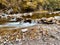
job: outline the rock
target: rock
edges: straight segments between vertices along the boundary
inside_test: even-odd
[[[56,21],[55,21],[54,17],[49,17],[51,18],[42,18],[41,21],[43,24],[55,24]]]
[[[52,18],[42,18],[41,21],[43,24],[53,24],[52,19],[54,18],[50,17]]]
[[[32,14],[34,13],[29,13],[30,16],[34,15]]]
[[[56,24],[60,24],[60,16],[54,16],[54,21],[55,19]]]
[[[45,20],[48,19],[44,17],[40,19]]]
[[[27,23],[25,22],[31,23],[33,21],[29,18],[28,18],[23,22]]]
[[[41,18],[41,22],[44,23],[45,23],[47,18]]]
[[[58,21],[56,21],[56,24],[60,24],[60,22]]]
[[[22,14],[25,16],[27,16],[27,13]]]
[[[21,30],[24,34],[24,32],[28,31],[28,29],[23,29]]]
[[[51,18],[47,18],[47,20],[48,22],[53,20],[53,17],[49,17]]]
[[[60,21],[60,16],[54,16],[54,19]]]

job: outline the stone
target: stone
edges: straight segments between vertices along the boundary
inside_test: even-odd
[[[24,32],[28,31],[28,29],[23,29],[21,30],[24,34]]]
[[[34,13],[29,13],[30,16],[34,15],[32,14]]]
[[[60,20],[60,16],[54,16],[55,21],[56,20]]]
[[[49,17],[51,18],[47,18],[47,20],[48,22],[54,19],[52,18],[54,17]]]

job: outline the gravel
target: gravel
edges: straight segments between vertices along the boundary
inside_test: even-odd
[[[28,30],[27,32],[24,32],[24,33],[23,32],[20,32],[21,30],[17,31],[10,35],[11,38],[13,38],[10,41],[9,38],[7,34],[5,34],[5,36],[0,36],[0,45],[60,45],[60,25],[57,25],[57,24],[38,24],[37,26],[33,26],[33,27],[27,28]],[[18,38],[18,36],[22,35],[22,38],[21,38],[20,37]],[[15,36],[12,35],[15,34]],[[23,39],[23,36],[24,36],[24,39]],[[18,32],[17,34],[16,32]],[[9,35],[10,33],[8,33]],[[21,33],[23,33],[21,34]],[[26,28],[25,28],[26,29]],[[15,33],[16,33],[16,34]],[[19,35],[18,34],[19,34]],[[18,36],[17,35],[18,35]],[[14,38],[14,39],[13,39]]]

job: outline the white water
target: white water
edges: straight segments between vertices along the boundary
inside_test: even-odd
[[[27,23],[29,22],[25,23],[15,22],[11,22],[1,25],[0,26],[1,27],[27,27],[36,25],[36,23]]]

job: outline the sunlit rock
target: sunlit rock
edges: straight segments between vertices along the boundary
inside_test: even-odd
[[[54,19],[59,20],[60,20],[60,16],[54,16]]]
[[[22,14],[25,16],[27,16],[27,13]]]
[[[44,23],[45,23],[47,18],[43,17],[45,18],[41,18],[41,22]]]
[[[51,18],[47,18],[47,21],[52,21],[53,19],[53,17],[49,17]]]
[[[23,29],[20,31],[24,32],[28,31],[28,29]]]
[[[30,16],[34,15],[32,14],[34,13],[29,13]]]

